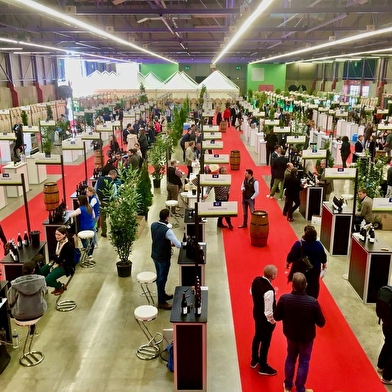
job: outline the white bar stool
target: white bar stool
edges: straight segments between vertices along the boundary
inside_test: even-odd
[[[160,350],[159,345],[163,339],[162,333],[158,332],[153,335],[148,328],[146,324],[156,319],[159,310],[155,307],[150,305],[143,305],[138,307],[134,311],[134,316],[139,326],[147,338],[149,343],[141,345],[138,349],[136,353],[137,357],[143,360],[150,360],[155,358],[159,356]]]
[[[179,223],[175,209],[178,205],[179,204],[177,200],[169,200],[165,201],[165,203],[166,206],[169,210],[172,216],[174,216],[175,219],[177,223],[173,225],[174,228],[178,228],[179,227]]]
[[[145,272],[140,272],[137,276],[137,281],[138,281],[140,285],[142,290],[142,294],[141,295],[146,297],[148,304],[154,304],[154,300],[152,294],[152,293],[149,288],[149,285],[155,283],[157,278],[157,274],[155,272],[147,271],[143,271]]]
[[[28,326],[27,333],[25,339],[22,356],[20,357],[19,362],[22,366],[29,367],[35,366],[42,362],[44,358],[44,354],[39,351],[32,350],[32,345],[34,337],[35,331],[35,327],[37,323],[41,317],[33,320],[25,321],[14,319],[16,324],[19,326]],[[29,341],[28,352],[26,349],[28,341]]]
[[[85,239],[90,240],[88,245],[86,249],[82,248],[82,254],[80,262],[80,266],[83,268],[91,268],[95,267],[96,263],[94,260],[89,260],[87,255],[92,246],[94,246],[95,245],[91,242],[95,234],[95,232],[91,230],[83,230],[85,231],[80,231],[78,234],[79,239]]]

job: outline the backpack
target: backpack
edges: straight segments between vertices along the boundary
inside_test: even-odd
[[[166,365],[171,372],[174,372],[174,359],[173,346],[173,342],[171,342],[160,354],[161,359],[168,363]],[[162,354],[167,353],[167,356]]]
[[[387,319],[392,317],[392,312],[391,308],[392,302],[392,286],[384,286],[379,289],[377,296],[376,305],[376,313],[380,320],[381,319]]]

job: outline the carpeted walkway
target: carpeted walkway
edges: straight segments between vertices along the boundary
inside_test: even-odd
[[[270,191],[262,177],[270,173],[269,167],[256,167],[240,138],[240,133],[230,127],[224,137],[224,154],[234,150],[241,150],[241,165],[239,171],[229,171],[232,176],[231,194],[230,199],[239,201],[239,213],[238,218],[233,219],[234,231],[223,229],[224,242],[236,339],[243,392],[259,391],[272,392],[283,390],[282,384],[284,379],[284,362],[286,355],[286,340],[282,331],[282,324],[278,323],[273,336],[269,357],[269,364],[278,370],[277,376],[270,377],[258,375],[257,369],[250,369],[251,351],[251,343],[254,332],[252,313],[252,299],[250,293],[250,286],[254,277],[262,274],[264,266],[271,263],[278,267],[278,277],[272,284],[278,288],[278,296],[292,290],[287,283],[287,271],[285,267],[286,255],[297,238],[290,224],[282,214],[281,209],[276,200],[265,198]],[[326,318],[326,325],[322,330],[318,328],[311,361],[307,387],[321,392],[386,391],[379,377],[324,284],[322,282],[319,300]],[[238,225],[242,223],[242,211],[240,187],[246,168],[253,168],[255,178],[259,180],[260,193],[256,200],[256,209],[267,211],[269,220],[269,234],[267,246],[260,248],[250,246],[249,223],[247,229],[239,229]]]

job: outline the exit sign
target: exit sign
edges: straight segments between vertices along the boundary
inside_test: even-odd
[[[236,70],[241,70],[243,68],[240,66],[236,66]]]
[[[190,66],[185,66],[185,70],[190,70]]]

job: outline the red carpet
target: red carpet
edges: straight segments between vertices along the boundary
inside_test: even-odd
[[[284,378],[284,363],[286,355],[286,340],[282,331],[282,324],[278,323],[274,333],[269,355],[269,364],[278,370],[278,375],[273,377],[258,375],[257,370],[250,368],[251,352],[251,344],[254,332],[254,325],[252,315],[252,300],[249,289],[254,277],[262,274],[264,266],[271,263],[278,267],[278,278],[272,283],[279,289],[277,297],[292,290],[287,283],[287,274],[285,268],[286,255],[297,238],[290,225],[283,216],[277,201],[266,198],[269,190],[262,176],[269,174],[269,167],[256,167],[239,137],[239,132],[230,127],[224,137],[224,152],[229,154],[231,150],[241,150],[241,165],[239,171],[229,171],[232,175],[231,200],[239,200],[238,218],[233,219],[234,231],[223,230],[229,284],[242,386],[243,392],[259,391],[272,392],[281,391]],[[311,361],[308,379],[306,386],[320,392],[385,391],[385,387],[381,384],[380,379],[327,289],[322,282],[319,300],[326,318],[326,326],[322,329],[318,328]],[[267,210],[269,219],[269,234],[267,246],[258,249],[250,245],[249,229],[237,229],[238,225],[242,223],[242,211],[240,187],[246,167],[253,169],[255,178],[259,180],[260,193],[256,200],[256,210]]]

